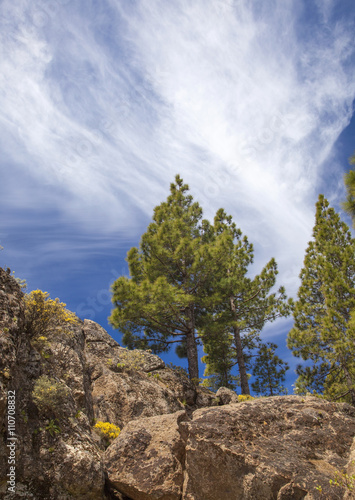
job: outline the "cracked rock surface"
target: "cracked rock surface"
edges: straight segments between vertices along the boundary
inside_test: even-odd
[[[329,482],[338,470],[353,468],[353,441],[355,433],[355,409],[347,404],[333,404],[314,397],[284,396],[268,398],[196,410],[190,420],[184,412],[138,420],[129,424],[105,453],[105,466],[113,486],[133,500],[167,499],[176,500],[255,500],[330,499],[353,498],[352,493],[344,488],[331,486]]]

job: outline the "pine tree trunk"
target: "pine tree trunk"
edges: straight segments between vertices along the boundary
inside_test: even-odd
[[[188,365],[189,379],[199,379],[198,357],[197,344],[195,336],[195,329],[194,312],[192,307],[189,312],[189,330],[186,336],[186,341],[187,355]]]
[[[237,357],[237,362],[239,370],[241,387],[241,393],[243,394],[250,395],[250,392],[248,380],[248,376],[246,370],[242,346],[240,333],[240,329],[237,327],[233,327],[235,345],[236,349]],[[231,309],[234,316],[236,314],[236,310],[233,298],[234,297],[230,297],[230,303]]]
[[[248,382],[248,377],[245,364],[239,328],[233,327],[235,344],[237,355],[237,361],[239,370],[241,387],[241,393],[243,394],[250,395],[249,383]]]

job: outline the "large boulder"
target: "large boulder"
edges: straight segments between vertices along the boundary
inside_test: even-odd
[[[335,499],[344,497],[344,489],[330,485],[329,480],[333,478],[337,470],[341,470],[347,465],[355,432],[355,409],[347,404],[334,404],[312,397],[289,396],[285,397],[262,398],[242,403],[198,410],[194,412],[192,421],[180,424],[181,430],[186,440],[185,478],[182,498],[188,500],[236,500],[275,499],[279,500],[328,498]]]
[[[129,423],[123,430],[120,435],[105,452],[105,463],[108,476],[111,486],[130,498],[137,500],[159,499],[164,500],[180,500],[183,482],[183,471],[185,455],[185,446],[179,432],[179,424],[188,418],[184,410],[173,414],[141,419]]]
[[[182,411],[175,414],[142,419],[129,423],[104,455],[109,479],[116,490],[135,500],[270,500],[331,499],[352,498],[352,493],[341,486],[332,486],[329,481],[347,466],[349,474],[354,451],[353,444],[355,432],[355,409],[347,404],[336,404],[312,397],[289,396],[257,399],[246,402],[196,410],[189,420]]]

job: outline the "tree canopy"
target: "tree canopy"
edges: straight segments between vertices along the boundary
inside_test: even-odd
[[[334,399],[346,396],[355,405],[355,331],[351,316],[355,306],[355,241],[352,237],[348,227],[329,204],[323,195],[320,195],[316,207],[316,219],[312,238],[307,248],[303,268],[300,275],[301,283],[294,313],[294,326],[288,336],[288,345],[295,355],[311,362],[311,366],[298,367],[298,379],[296,384],[299,390],[310,390],[323,392]]]
[[[346,201],[341,204],[343,208],[351,217],[353,221],[353,226],[355,229],[355,169],[351,169],[344,177],[344,181],[346,189],[347,195]],[[355,153],[349,160],[349,164],[355,165]]]
[[[216,231],[230,234],[232,242],[224,258],[221,279],[215,282],[215,294],[218,298],[213,307],[208,313],[208,319],[204,333],[204,348],[206,355],[203,359],[206,364],[205,376],[210,376],[213,385],[217,383],[233,389],[237,384],[241,386],[241,394],[250,394],[248,370],[255,355],[250,354],[260,346],[260,333],[267,322],[271,322],[280,317],[289,315],[292,310],[292,299],[287,300],[284,288],[280,287],[277,292],[270,292],[276,283],[277,267],[275,259],[271,259],[264,267],[259,274],[252,278],[247,274],[254,257],[253,248],[246,236],[242,237],[241,231],[237,228],[231,217],[226,215],[221,208],[216,214],[214,225]],[[233,375],[232,368],[238,366],[239,377]]]
[[[130,274],[130,279],[121,276],[113,285],[113,300],[115,307],[110,318],[111,324],[123,332],[123,343],[129,347],[151,348],[155,352],[167,351],[175,342],[181,355],[187,355],[190,378],[199,379],[197,346],[202,342],[199,332],[203,324],[206,313],[214,299],[211,284],[220,274],[219,269],[231,237],[226,233],[216,234],[210,223],[202,218],[202,210],[199,204],[187,193],[188,187],[178,175],[170,187],[170,197],[154,209],[153,220],[142,237],[139,248],[131,248],[127,256]]]
[[[205,349],[208,375],[216,378],[218,385],[232,386],[232,379],[243,381],[242,392],[249,394],[243,349],[256,347],[255,340],[264,324],[280,315],[287,315],[291,311],[282,288],[277,295],[269,293],[274,284],[277,271],[274,258],[267,264],[260,274],[253,279],[246,277],[249,264],[253,261],[253,247],[222,208],[217,211],[213,224],[202,218],[202,208],[188,193],[188,186],[177,176],[171,185],[169,198],[154,209],[153,219],[141,239],[140,246],[131,248],[127,255],[130,277],[119,277],[112,286],[114,308],[110,317],[111,324],[123,332],[123,343],[131,348],[150,348],[155,352],[167,351],[175,343],[178,355],[187,357],[190,378],[198,379],[198,345],[203,344]],[[231,370],[237,359],[240,373],[239,378],[232,375]]]

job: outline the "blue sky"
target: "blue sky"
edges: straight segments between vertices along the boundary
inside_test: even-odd
[[[204,210],[205,217],[211,219],[218,208],[224,207],[255,246],[255,273],[273,256],[279,264],[279,285],[284,285],[290,296],[296,296],[304,254],[314,223],[314,205],[321,191],[337,210],[344,196],[343,173],[349,169],[347,160],[355,148],[354,100],[355,96],[355,6],[352,0],[275,1],[211,0],[138,0],[134,1],[2,0],[0,7],[0,242],[4,248],[0,255],[0,265],[10,267],[18,276],[27,280],[29,290],[40,288],[65,302],[77,315],[98,321],[120,342],[120,335],[106,324],[111,309],[109,287],[115,278],[128,272],[125,260],[127,249],[137,244],[151,217],[153,208],[167,197],[170,183],[179,172]],[[264,338],[280,344],[279,354],[291,364],[287,385],[293,384],[296,361],[284,345],[292,320],[282,320],[265,329]]]

